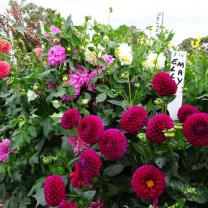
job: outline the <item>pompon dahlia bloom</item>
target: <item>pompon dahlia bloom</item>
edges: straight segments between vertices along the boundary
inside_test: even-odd
[[[125,136],[120,130],[116,129],[109,129],[105,131],[101,137],[99,143],[99,147],[102,154],[107,158],[111,160],[116,160],[122,157],[125,153],[126,152],[128,143],[126,138]]]
[[[84,150],[84,149],[88,149],[89,148],[89,144],[88,144],[83,141],[78,137],[74,137],[70,136],[68,137],[67,138],[69,143],[71,144],[74,154],[78,154]]]
[[[48,205],[54,207],[54,206],[58,206],[60,203],[65,197],[66,196],[65,191],[65,185],[63,180],[61,176],[57,175],[52,175],[47,177],[44,182],[44,194],[46,202]]]
[[[148,118],[148,114],[146,110],[142,107],[138,106],[132,106],[126,111],[122,114],[120,122],[122,129],[128,132],[133,134],[137,133],[147,124]]]
[[[188,117],[189,116],[195,113],[199,113],[200,111],[195,106],[186,104],[182,106],[179,110],[177,116],[180,122],[182,123],[186,122],[185,121]]]
[[[163,131],[169,129],[173,128],[174,127],[174,123],[172,119],[168,115],[164,114],[158,114],[154,116],[148,121],[146,131],[147,138],[151,141],[156,143],[160,143],[164,141],[166,138]]]
[[[67,110],[63,115],[61,119],[61,124],[62,128],[69,130],[73,128],[74,128],[75,124],[76,126],[79,121],[80,115],[80,114],[78,110],[74,108]]]
[[[88,187],[90,187],[90,181],[93,177],[97,176],[100,172],[101,168],[102,165],[101,160],[97,153],[93,150],[92,150],[87,149],[83,151],[80,156],[79,161],[74,164],[74,171],[69,175],[70,179],[70,182],[73,186],[78,188],[82,188],[83,185],[85,185]]]
[[[96,152],[95,150],[87,149],[83,151],[80,156],[79,161],[80,166],[82,174],[87,178],[90,180],[91,179],[98,175],[99,175],[101,168],[102,164],[101,160],[99,156]]]
[[[204,146],[208,146],[208,114],[206,113],[194,113],[187,118],[183,125],[183,133],[188,142],[195,146],[199,146],[200,147]]]
[[[67,200],[62,200],[60,204],[59,203],[59,208],[78,208],[78,204],[76,202],[72,202]]]
[[[49,64],[55,67],[57,67],[61,64],[66,60],[66,51],[64,47],[63,47],[59,44],[60,45],[56,45],[50,48],[48,52],[48,60]]]
[[[9,76],[11,68],[8,62],[6,61],[0,61],[0,78],[5,78]]]
[[[11,145],[11,141],[8,139],[3,139],[0,143],[0,162],[6,162],[8,160],[10,153]]]
[[[131,185],[133,189],[133,190],[137,195],[139,198],[148,199],[155,199],[161,196],[165,189],[165,178],[163,172],[158,168],[152,165],[144,165],[138,168],[137,168],[133,175],[131,179]]]
[[[56,83],[50,81],[46,81],[46,83],[47,87],[52,89],[56,89],[57,87]]]
[[[0,53],[5,54],[5,53],[9,53],[10,49],[11,49],[11,45],[9,41],[5,40],[0,38]]]
[[[153,88],[159,96],[168,96],[173,95],[175,94],[177,90],[177,86],[176,83],[167,72],[159,72],[155,74],[152,80],[152,84]]]
[[[78,128],[78,132],[81,139],[85,142],[89,144],[94,144],[98,142],[104,130],[104,125],[102,120],[99,116],[93,115],[89,115],[84,117],[83,118],[79,123]]]

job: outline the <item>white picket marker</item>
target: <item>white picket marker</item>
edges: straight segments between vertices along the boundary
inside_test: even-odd
[[[16,66],[17,62],[17,61],[15,57],[15,50],[14,50],[11,48],[9,52],[10,62],[14,63]],[[9,31],[9,37],[12,47],[14,46],[14,39],[12,31]]]
[[[157,36],[160,32],[160,27],[163,25],[164,21],[164,12],[158,12],[157,14],[155,28],[155,36]]]
[[[177,85],[178,86],[176,94],[176,98],[170,103],[169,103],[167,108],[171,117],[173,120],[177,120],[177,114],[179,109],[182,105],[183,94],[183,90],[185,75],[186,62],[187,52],[185,51],[174,51],[172,54],[171,62],[171,66],[170,75]]]

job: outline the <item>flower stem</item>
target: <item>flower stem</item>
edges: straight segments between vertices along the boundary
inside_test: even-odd
[[[132,105],[132,98],[131,89],[131,85],[129,77],[129,74],[127,78],[128,84],[129,98],[129,103],[131,107]]]

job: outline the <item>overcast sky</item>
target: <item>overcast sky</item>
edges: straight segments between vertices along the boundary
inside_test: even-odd
[[[83,22],[84,16],[88,15],[93,16],[96,20],[100,22],[107,23],[108,17],[108,8],[111,7],[113,8],[113,12],[110,23],[114,26],[117,26],[122,24],[133,25],[137,26],[139,28],[143,29],[147,26],[155,24],[156,15],[158,11],[163,11],[165,15],[164,16],[164,24],[167,28],[171,29],[175,32],[174,43],[180,43],[184,39],[190,37],[199,37],[208,35],[208,0],[147,0],[27,0],[27,2],[32,2],[45,7],[49,7],[59,10],[63,16],[66,17],[71,13],[74,23],[77,24]],[[0,0],[0,12],[4,11],[8,4],[8,0]]]

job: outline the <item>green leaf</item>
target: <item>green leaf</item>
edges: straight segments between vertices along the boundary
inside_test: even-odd
[[[47,206],[46,205],[44,194],[43,188],[39,189],[41,190],[38,190],[34,196],[34,198],[35,198],[37,202],[36,203],[36,207],[40,206],[39,205],[43,206]]]
[[[47,137],[49,133],[53,130],[52,123],[52,119],[51,118],[47,118],[43,120],[42,123],[43,130],[45,137]]]
[[[121,164],[113,164],[115,165],[111,165],[104,169],[104,175],[109,176],[115,176],[121,173],[123,170],[125,166]]]
[[[92,201],[96,193],[96,191],[87,191],[83,193],[82,194],[82,198],[83,198],[89,201]]]
[[[57,100],[53,100],[52,102],[53,106],[57,109],[61,106],[62,106],[62,103],[61,102]]]
[[[102,102],[106,100],[107,96],[105,92],[102,92],[104,93],[100,93],[96,98],[96,101],[97,103]]]
[[[35,100],[38,96],[34,91],[30,90],[28,90],[27,94],[28,102]]]
[[[37,136],[37,130],[35,126],[29,126],[28,129],[30,135],[34,138],[38,137]]]

